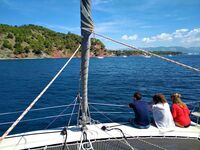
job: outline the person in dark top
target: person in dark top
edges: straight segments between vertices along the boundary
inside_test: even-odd
[[[149,128],[150,124],[150,117],[149,110],[149,106],[147,102],[141,100],[142,96],[140,92],[135,92],[133,96],[133,102],[129,104],[129,107],[132,108],[135,114],[135,118],[129,120],[133,126],[137,128],[144,129]]]

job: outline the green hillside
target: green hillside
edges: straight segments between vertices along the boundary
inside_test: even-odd
[[[41,26],[32,25],[14,26],[7,25],[3,24],[0,24],[0,58],[24,58],[29,57],[27,58],[40,57],[69,57],[75,51],[78,46],[79,43],[81,43],[81,37],[78,35],[70,33],[65,34],[56,32]],[[105,47],[103,43],[99,40],[97,39],[92,39],[92,44],[91,55],[100,55],[101,53],[105,53]],[[78,56],[80,55],[80,51],[77,55]]]

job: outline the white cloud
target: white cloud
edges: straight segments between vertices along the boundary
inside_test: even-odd
[[[129,35],[131,36],[125,35],[124,34],[121,38],[124,40],[137,40],[138,36],[139,35],[133,34],[135,35]]]
[[[142,39],[143,42],[148,43],[155,42],[153,40],[147,37],[146,37]]]
[[[171,42],[177,41],[175,42],[181,44],[179,45],[190,46],[200,46],[200,28],[195,28],[197,29],[188,30],[190,29],[177,29],[175,32],[171,33],[162,33],[158,35],[149,37],[145,37],[141,40],[146,43],[161,42],[165,42],[167,41],[169,42],[173,41]]]
[[[173,36],[176,38],[183,38],[185,35],[185,33],[186,35],[189,30],[187,29],[179,29],[177,30],[173,33]]]
[[[198,43],[200,43],[200,28],[196,28],[198,29],[194,29],[190,31],[186,34],[182,40],[183,43],[186,43],[184,42],[189,43],[195,43],[193,44]]]
[[[159,41],[169,41],[173,39],[171,34],[165,33],[161,33],[161,34],[154,36],[150,37],[146,37],[142,39],[143,42],[148,43]]]
[[[188,32],[189,33],[185,36],[187,37],[191,37],[192,35],[192,37],[197,36],[200,34],[200,28],[196,28],[198,29],[194,29]]]
[[[158,40],[163,41],[167,41],[172,40],[172,35],[171,35],[167,33],[161,33],[161,34],[156,36],[155,39]]]

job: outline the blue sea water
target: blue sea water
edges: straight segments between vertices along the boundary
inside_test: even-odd
[[[111,122],[111,120],[118,122],[128,121],[126,120],[134,114],[126,113],[132,111],[127,106],[128,103],[132,101],[132,93],[139,90],[142,94],[144,100],[151,101],[154,94],[159,93],[163,93],[166,97],[169,103],[171,103],[170,96],[173,92],[178,92],[182,94],[182,101],[187,102],[200,101],[200,74],[183,68],[179,66],[164,61],[157,58],[147,58],[139,56],[133,56],[131,57],[110,57],[102,59],[92,58],[90,60],[89,73],[89,102],[96,103],[106,103],[124,105],[126,107],[117,107],[94,105],[90,105],[90,111],[119,112],[125,112],[118,114],[104,114],[109,118],[105,118],[102,114],[91,113],[92,118],[101,122]],[[32,59],[28,60],[0,60],[0,113],[19,111],[24,110],[29,105],[61,68],[68,59]],[[74,99],[79,91],[80,73],[80,58],[74,58],[67,67],[37,103],[33,108],[49,107],[50,106],[70,104]],[[11,134],[16,133],[41,129],[45,129],[54,118],[46,119],[29,122],[23,122],[18,124]],[[24,120],[49,116],[58,115],[65,108],[56,108],[56,109],[33,111],[29,113],[25,116]],[[183,55],[181,56],[174,56],[170,58],[197,68],[200,68],[200,55],[193,56]],[[9,115],[0,115],[0,135],[7,130],[10,124],[2,125],[3,122],[11,122],[16,120],[20,113]],[[60,117],[49,127],[52,128],[68,125],[69,116],[67,117]],[[76,124],[76,115],[72,120],[72,124]],[[72,108],[67,110],[63,113],[70,113],[72,109]]]

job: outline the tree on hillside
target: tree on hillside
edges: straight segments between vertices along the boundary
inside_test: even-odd
[[[5,48],[12,50],[12,44],[10,44],[8,40],[4,40],[3,45],[1,45]]]
[[[1,43],[0,46],[1,46],[3,50],[4,48],[13,50],[13,54],[17,55],[20,54],[24,53],[28,54],[28,53],[32,52],[37,55],[39,55],[43,53],[51,56],[53,51],[58,51],[61,55],[59,56],[67,56],[74,52],[75,50],[81,42],[81,36],[71,33],[70,32],[66,34],[53,31],[44,27],[35,25],[31,25],[13,26],[8,25],[0,24],[0,39]],[[92,42],[92,46],[93,46],[92,50],[93,52],[94,50],[97,55],[105,52],[105,47],[103,43],[99,40],[95,39]]]
[[[24,50],[20,43],[15,43],[14,48],[15,48],[14,53],[15,54],[20,54],[24,53]]]
[[[39,49],[34,49],[33,52],[34,53],[37,55],[41,55],[42,53],[43,52]]]
[[[11,39],[15,38],[14,37],[12,33],[8,33],[7,38]]]
[[[95,56],[102,55],[104,55],[105,49],[105,45],[98,39],[92,38],[91,41],[91,50]]]
[[[28,46],[27,46],[25,48],[24,46],[24,51],[27,55],[30,51],[30,47]]]

